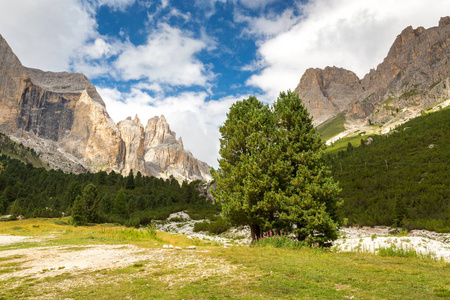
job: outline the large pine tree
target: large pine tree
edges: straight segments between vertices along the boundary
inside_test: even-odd
[[[235,103],[231,108],[224,125],[219,129],[222,135],[220,152],[219,169],[212,172],[217,185],[214,195],[222,204],[224,214],[234,225],[250,225],[252,238],[260,236],[262,231],[281,229],[296,235],[299,240],[306,240],[309,244],[316,243],[323,245],[337,237],[336,199],[339,188],[332,178],[322,159],[324,145],[313,126],[309,114],[296,93],[281,93],[278,99],[272,107],[263,104],[254,97]]]

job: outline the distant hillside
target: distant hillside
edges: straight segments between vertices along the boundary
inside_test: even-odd
[[[4,134],[0,133],[0,155],[3,154],[20,161],[26,164],[30,164],[37,168],[43,167],[48,169],[48,166],[39,156],[33,149],[25,146],[19,143],[17,143],[12,140]]]
[[[343,206],[340,210],[341,218],[348,218],[349,225],[402,225],[408,228],[415,228],[450,232],[450,178],[449,174],[450,142],[450,109],[448,108],[412,120],[398,127],[387,135],[375,135],[368,138],[357,137],[343,141],[347,145],[345,150],[335,151],[328,150],[328,155],[332,168],[334,178],[339,182],[342,189]]]

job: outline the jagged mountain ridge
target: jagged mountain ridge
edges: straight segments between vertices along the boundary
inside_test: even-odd
[[[344,113],[347,119],[361,123],[384,124],[397,117],[406,119],[416,116],[420,111],[444,101],[450,97],[450,67],[449,63],[450,49],[450,17],[443,17],[439,22],[439,26],[426,29],[422,27],[414,29],[410,26],[405,29],[398,35],[383,62],[373,69],[360,80],[354,72],[341,68],[333,67],[309,69],[304,73],[294,91],[298,92],[312,116],[314,125],[318,125],[334,117],[340,113]]]
[[[180,180],[210,180],[210,168],[207,164],[196,159],[192,154],[184,149],[181,139],[177,140],[164,116],[151,118],[144,129],[137,116],[134,120],[130,118],[115,124],[106,111],[105,104],[95,88],[83,74],[62,72],[48,72],[24,67],[0,34],[0,130],[18,142],[35,149],[52,167],[72,172],[80,172],[102,170],[119,172],[126,176],[132,169],[135,174],[139,171],[144,175],[167,178],[171,175]]]

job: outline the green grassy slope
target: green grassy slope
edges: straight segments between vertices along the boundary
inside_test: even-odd
[[[344,122],[345,124],[345,116],[342,112],[333,118],[321,124],[316,128],[319,133],[320,133],[323,140],[327,140],[331,138],[344,131],[345,131]]]
[[[3,154],[8,156],[14,159],[17,159],[26,164],[30,164],[37,168],[44,167],[49,167],[44,161],[40,159],[39,155],[31,148],[25,146],[21,144],[17,143],[10,139],[6,134],[0,133],[0,155]]]
[[[450,231],[450,205],[449,201],[450,191],[449,161],[450,155],[450,109],[445,109],[412,120],[402,125],[388,135],[384,136],[372,136],[373,142],[369,145],[365,146],[353,144],[353,149],[336,152],[328,152],[328,157],[332,166],[334,178],[340,182],[344,204],[340,211],[341,217],[348,218],[350,224],[359,225],[400,225],[410,228],[421,228],[440,231]]]

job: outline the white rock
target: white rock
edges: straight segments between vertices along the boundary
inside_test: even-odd
[[[182,250],[182,248],[178,246],[176,246],[175,249],[178,250]]]
[[[164,248],[166,249],[170,247],[167,245],[163,245],[163,249]]]
[[[186,220],[191,220],[190,216],[185,212],[183,211],[179,212],[170,214],[168,218],[166,219],[169,221],[174,218]]]
[[[171,249],[173,249],[175,247],[172,245],[167,246]]]
[[[193,246],[189,246],[186,248],[192,250],[196,249],[196,246],[191,245]]]

